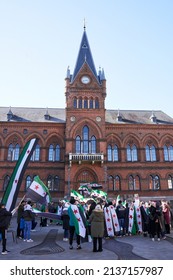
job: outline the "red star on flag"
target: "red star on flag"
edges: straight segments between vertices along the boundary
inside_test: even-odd
[[[14,183],[15,182],[16,185],[18,183],[18,179],[15,179]]]
[[[79,218],[76,219],[80,222],[82,220]]]
[[[112,231],[112,228],[108,228],[108,231]]]
[[[30,152],[30,150],[27,150],[27,154],[31,153]]]
[[[106,207],[106,211],[108,214],[109,211]]]
[[[140,225],[141,223],[139,220],[138,224]]]
[[[116,228],[118,225],[116,222],[115,224]]]
[[[108,217],[107,222],[110,222],[110,218],[109,219]]]
[[[137,208],[137,211],[139,211],[139,208]]]
[[[129,219],[132,219],[133,218],[131,214],[129,217]]]
[[[39,186],[37,185],[35,185],[35,189],[38,190],[39,188]]]
[[[138,215],[138,218],[140,218],[140,215]]]
[[[113,218],[117,217],[115,216],[117,215],[113,214]]]
[[[75,213],[73,214],[77,214],[78,212],[78,210],[76,208],[73,212]]]

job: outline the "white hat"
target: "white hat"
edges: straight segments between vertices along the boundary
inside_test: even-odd
[[[98,203],[95,208],[95,210],[102,210],[100,205]]]

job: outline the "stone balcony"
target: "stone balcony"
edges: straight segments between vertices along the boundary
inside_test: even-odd
[[[102,165],[104,161],[104,155],[101,153],[91,154],[79,153],[81,154],[77,153],[69,153],[69,162],[71,166],[72,164],[72,163],[76,162],[80,164],[83,162],[88,163],[94,164],[96,162],[100,162]]]

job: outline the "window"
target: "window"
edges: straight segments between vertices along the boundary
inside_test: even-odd
[[[73,100],[73,106],[76,110],[77,106],[77,100],[76,96]]]
[[[90,109],[93,109],[93,98],[91,98],[89,103],[90,105]]]
[[[55,162],[56,161],[60,161],[60,146],[57,144],[56,146],[52,144],[49,146],[48,160],[51,161]]]
[[[17,161],[19,157],[20,152],[20,148],[19,144],[13,145],[14,144],[10,144],[8,148],[8,152],[7,159],[9,161]]]
[[[164,160],[167,161],[173,161],[173,146],[171,145],[167,147],[165,144],[164,149]]]
[[[129,177],[128,184],[129,190],[140,190],[140,180],[139,176],[134,176],[130,175]]]
[[[35,150],[34,149],[33,153],[31,157],[31,161],[39,161],[40,159],[40,146],[41,145],[37,144]]]
[[[60,180],[58,176],[55,176],[49,175],[47,181],[47,185],[50,191],[56,191],[60,189]]]
[[[118,161],[118,147],[115,145],[114,145],[113,149],[111,145],[108,145],[107,152],[108,161],[114,161],[112,162],[117,161]]]
[[[150,175],[149,180],[149,189],[153,190],[157,190],[160,189],[160,180],[158,176],[156,175]]]
[[[82,109],[82,98],[80,96],[79,101],[79,108]]]
[[[95,109],[99,109],[99,101],[97,97],[95,100]]]
[[[154,145],[151,146],[147,145],[146,146],[145,150],[146,154],[146,161],[153,161],[151,162],[156,161],[156,149]]]
[[[4,179],[3,187],[3,191],[5,191],[7,187],[10,180],[10,178],[7,174]]]
[[[173,176],[169,175],[168,178],[168,189],[173,189]]]
[[[84,100],[84,108],[87,109],[88,107],[88,99],[86,97]]]
[[[79,135],[77,137],[76,135],[75,144],[76,153],[83,153],[87,154],[90,153],[95,154],[96,152],[96,146],[97,148],[96,141],[96,137],[93,135],[90,139],[89,134],[89,130],[88,126],[84,126],[82,132],[82,140]]]
[[[132,161],[133,162],[138,160],[137,153],[137,149],[135,145],[132,146],[132,147],[128,144],[126,149],[127,157],[127,161]]]
[[[26,177],[25,188],[27,190],[29,188],[32,182],[32,178],[29,176]]]

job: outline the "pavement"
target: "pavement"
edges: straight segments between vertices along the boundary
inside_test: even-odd
[[[103,252],[92,252],[92,242],[87,242],[84,239],[81,244],[82,250],[76,250],[77,245],[74,239],[73,250],[70,250],[68,242],[63,241],[63,230],[61,225],[56,225],[56,223],[50,224],[46,227],[39,227],[40,222],[38,217],[38,223],[36,227],[36,231],[31,232],[31,237],[34,242],[29,243],[17,238],[16,237],[16,231],[17,225],[15,216],[13,217],[9,231],[7,235],[7,249],[11,251],[6,255],[0,254],[0,260],[173,260],[173,228],[168,236],[166,234],[166,239],[152,241],[151,238],[142,235],[126,236],[121,238],[119,237],[107,239],[103,239]]]

